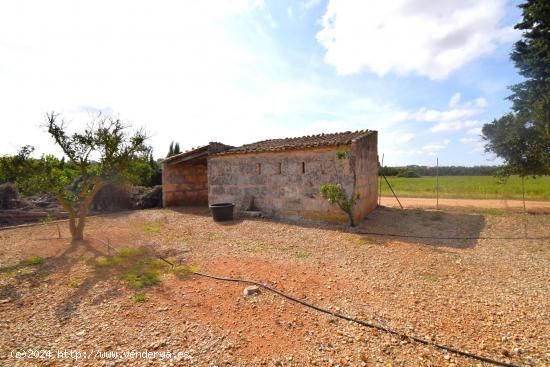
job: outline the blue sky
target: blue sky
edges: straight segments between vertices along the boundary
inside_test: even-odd
[[[521,35],[511,28],[521,18],[517,2],[498,0],[451,0],[435,2],[426,0],[364,1],[325,0],[289,1],[249,0],[185,2],[181,1],[47,1],[6,1],[0,3],[0,101],[1,121],[0,154],[14,153],[23,144],[35,144],[38,153],[59,153],[41,126],[45,112],[61,111],[73,129],[80,129],[94,112],[100,110],[117,114],[137,127],[144,127],[150,132],[156,158],[165,155],[170,141],[175,140],[185,149],[216,141],[236,145],[264,139],[372,128],[379,131],[379,150],[388,165],[421,164],[433,165],[437,156],[443,165],[495,164],[500,162],[485,152],[478,133],[482,125],[508,111],[507,87],[520,79],[508,57],[513,44]]]

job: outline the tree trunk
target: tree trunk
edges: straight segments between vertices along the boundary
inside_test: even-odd
[[[69,212],[69,226],[72,242],[80,241],[84,238],[83,234],[87,215],[90,207],[95,196],[104,185],[103,180],[97,179],[93,188],[87,195],[83,196],[83,199],[79,206],[77,211],[61,195],[57,195],[58,202]]]
[[[72,240],[75,241],[76,239],[75,240],[77,230],[76,221],[76,216],[73,214],[75,213],[70,213],[69,223],[69,227],[71,235]],[[81,239],[80,237],[79,239]]]
[[[348,214],[349,222],[350,227],[355,227],[355,223],[354,221],[353,214],[351,211],[346,214]]]

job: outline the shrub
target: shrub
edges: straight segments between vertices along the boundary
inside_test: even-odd
[[[396,177],[411,178],[420,178],[421,176],[418,172],[408,169],[410,170],[405,170],[396,175],[398,176]]]
[[[356,194],[349,197],[348,196],[343,188],[341,184],[333,184],[329,183],[323,184],[320,188],[320,194],[332,204],[336,204],[348,215],[349,223],[352,228],[355,224],[353,219],[353,215],[352,210],[356,203],[359,198],[359,194]]]
[[[35,266],[39,265],[43,263],[43,258],[39,256],[33,256],[23,261],[23,264],[30,266]]]
[[[133,301],[137,303],[146,302],[148,300],[148,296],[145,294],[143,294],[139,293],[141,294],[136,294],[132,296]]]

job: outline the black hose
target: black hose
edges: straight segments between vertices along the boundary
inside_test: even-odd
[[[416,337],[407,335],[385,327],[380,325],[373,324],[325,309],[315,305],[306,302],[288,295],[276,289],[261,283],[254,281],[235,278],[221,277],[199,272],[193,272],[193,274],[207,278],[222,281],[233,282],[254,285],[265,289],[291,301],[302,305],[317,311],[323,313],[358,324],[364,327],[373,328],[405,339],[409,339],[421,344],[434,347],[442,350],[498,366],[509,367],[522,367],[515,364],[494,360],[490,358],[471,353]]]
[[[366,231],[358,229],[353,229],[351,233],[365,234],[370,235],[380,236],[395,237],[407,238],[428,239],[438,239],[443,240],[447,239],[452,240],[550,240],[550,236],[534,237],[502,237],[480,236],[454,236],[434,236],[412,235],[403,234],[387,233],[370,231]]]
[[[371,328],[405,339],[409,339],[421,344],[434,347],[438,349],[442,350],[498,366],[509,367],[522,367],[515,364],[494,360],[490,358],[471,353],[416,337],[404,334],[386,327],[350,317],[309,303],[286,294],[265,284],[250,280],[235,278],[215,276],[210,274],[199,272],[192,272],[192,274],[203,277],[215,280],[253,285],[260,287],[291,301],[325,314],[358,324],[364,327]],[[107,242],[94,237],[88,237],[100,242],[116,252],[119,251]],[[155,254],[156,257],[173,267],[177,265],[172,262],[159,255]]]

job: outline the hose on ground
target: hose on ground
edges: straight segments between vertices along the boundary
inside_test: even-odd
[[[550,236],[532,237],[502,237],[480,236],[435,236],[413,235],[404,234],[388,233],[369,231],[359,229],[355,229],[350,232],[353,233],[370,235],[391,237],[406,238],[427,239],[450,240],[550,240]]]
[[[284,293],[274,288],[262,283],[256,281],[236,278],[217,276],[196,271],[193,271],[192,274],[202,277],[214,280],[252,285],[262,288],[288,300],[319,312],[338,318],[355,323],[364,327],[373,329],[387,333],[398,337],[402,339],[408,339],[427,346],[431,346],[438,349],[483,362],[498,366],[507,367],[522,367],[515,364],[499,361],[483,356],[472,353],[417,337],[405,334],[383,326],[371,323],[329,310],[313,304],[304,301]],[[107,242],[94,237],[88,237],[102,243],[117,253],[118,250]],[[177,265],[167,259],[153,252],[156,257],[173,267]]]

